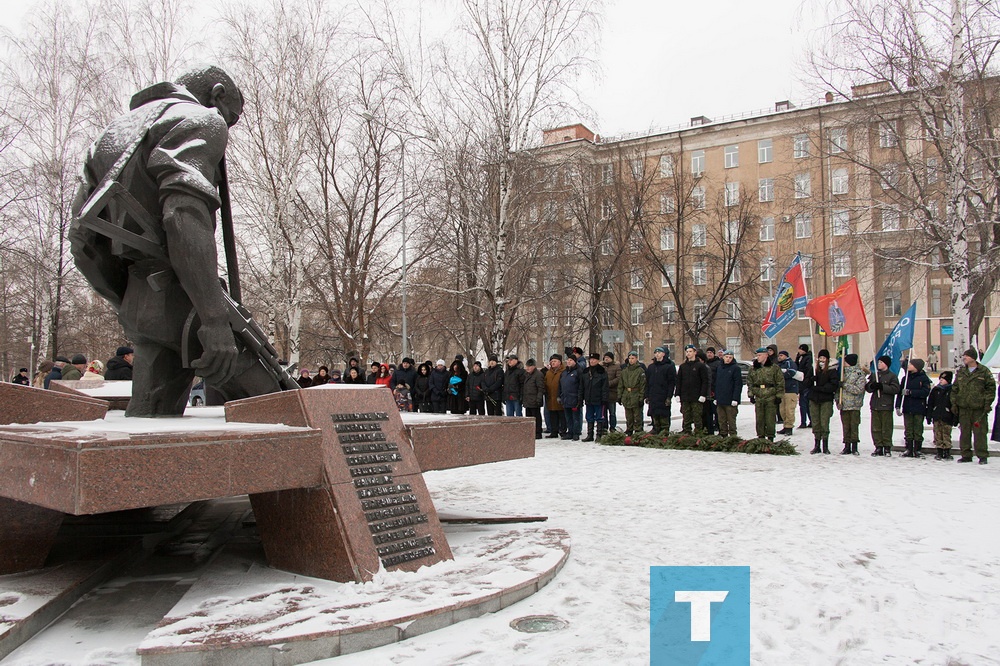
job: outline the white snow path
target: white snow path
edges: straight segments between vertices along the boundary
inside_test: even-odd
[[[941,664],[1000,664],[1000,539],[995,528],[1000,511],[1000,459],[985,467],[927,460],[871,458],[866,417],[862,421],[862,456],[840,456],[839,426],[831,439],[832,455],[810,455],[812,431],[797,431],[792,440],[805,455],[790,457],[620,448],[557,440],[539,440],[536,458],[427,474],[438,509],[549,515],[549,525],[568,529],[573,545],[569,562],[555,580],[532,597],[503,611],[384,648],[318,663],[338,664],[526,664],[648,663],[648,572],[651,565],[750,565],[752,578],[752,663],[757,664]],[[511,619],[532,614],[555,614],[571,623],[568,629],[546,634],[522,634],[508,627]],[[744,407],[739,432],[752,433],[752,413]]]

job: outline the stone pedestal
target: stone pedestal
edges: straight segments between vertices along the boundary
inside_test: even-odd
[[[324,483],[319,487],[250,495],[268,561],[274,566],[307,575],[341,581],[369,581],[380,568],[411,570],[452,557],[391,392],[380,386],[326,386],[300,391],[292,391],[229,402],[226,406],[227,421],[280,423],[315,428],[323,432]]]

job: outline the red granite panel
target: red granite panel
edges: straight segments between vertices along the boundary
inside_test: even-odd
[[[22,572],[42,567],[54,542],[60,525],[63,519],[64,513],[0,497],[0,575]]]
[[[64,443],[52,443],[48,437],[53,433],[67,430],[56,426],[39,426],[16,432],[11,429],[0,428],[0,496],[18,500],[61,512],[72,513],[74,509],[77,474],[75,451]],[[44,436],[36,439],[31,436],[33,432]]]
[[[0,411],[0,424],[48,422],[57,421],[86,421],[104,418],[108,408],[107,402],[88,397],[81,394],[52,391],[14,384],[0,382],[0,403],[3,407]]]
[[[101,379],[94,379],[90,380],[55,380],[50,383],[50,389],[54,391],[74,395],[82,395],[106,402],[111,410],[125,410],[131,398],[132,381],[108,381]],[[105,388],[100,396],[89,396],[84,389],[96,389]]]
[[[379,568],[412,570],[452,556],[390,392],[377,389],[332,386],[293,392],[287,392],[226,403],[227,421],[303,423],[323,431],[324,466],[327,486],[322,491],[299,491],[254,498],[255,512],[259,504],[264,514],[257,516],[269,561],[279,568],[339,580],[368,581]]]
[[[534,457],[535,453],[534,423],[533,419],[512,417],[497,417],[463,418],[459,417],[454,419],[408,423],[406,428],[420,467],[424,471],[448,469],[500,461]]]

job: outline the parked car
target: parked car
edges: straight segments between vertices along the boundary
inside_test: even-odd
[[[192,388],[190,393],[189,400],[190,405],[196,407],[205,405],[206,400],[204,380],[199,379]]]

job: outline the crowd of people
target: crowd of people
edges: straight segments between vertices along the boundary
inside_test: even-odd
[[[621,404],[625,415],[624,434],[629,437],[644,432],[647,416],[655,433],[669,433],[673,401],[680,402],[681,432],[738,436],[736,419],[745,388],[755,415],[756,437],[774,440],[777,435],[791,435],[795,428],[812,430],[814,445],[810,454],[830,454],[830,424],[837,406],[843,433],[842,455],[859,455],[862,410],[868,400],[872,457],[891,457],[896,416],[902,418],[904,457],[924,457],[924,422],[932,426],[935,459],[952,459],[953,427],[959,427],[960,462],[988,463],[988,418],[996,396],[991,439],[1000,442],[1000,394],[997,381],[972,347],[964,352],[960,368],[941,371],[934,385],[924,368],[935,372],[938,357],[903,359],[903,379],[890,370],[892,359],[886,355],[876,360],[874,373],[860,365],[857,353],[833,361],[828,350],[821,349],[814,360],[808,344],[800,345],[794,357],[773,345],[758,348],[746,378],[732,351],[686,345],[682,362],[675,364],[665,347],[657,347],[649,364],[642,363],[634,350],[619,364],[613,352],[585,354],[581,347],[568,347],[540,367],[532,357],[522,363],[516,354],[506,356],[503,365],[495,354],[485,364],[476,359],[469,370],[461,353],[448,365],[443,358],[418,364],[408,356],[397,366],[373,361],[366,372],[358,357],[351,358],[343,370],[320,366],[314,375],[307,369],[300,370],[297,382],[303,388],[328,384],[382,384],[392,391],[400,410],[436,413],[532,417],[536,436],[581,441],[600,439],[608,430],[618,430],[617,405]],[[32,379],[23,367],[10,379],[14,383],[48,389],[52,380],[132,380],[134,350],[122,345],[106,363],[78,354],[42,362]]]

